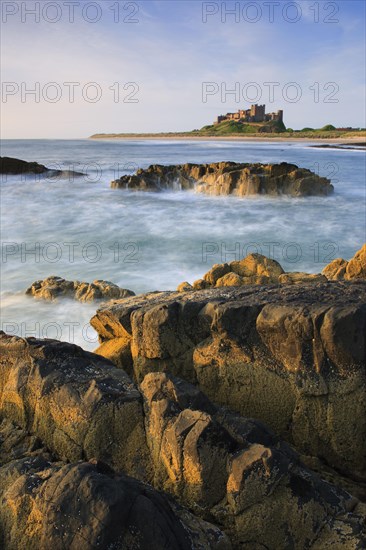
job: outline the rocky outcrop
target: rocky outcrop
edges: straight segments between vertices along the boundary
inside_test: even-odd
[[[366,284],[360,282],[333,282],[292,285],[227,287],[188,292],[173,292],[153,293],[115,302],[98,310],[91,323],[98,333],[102,344],[122,339],[124,355],[129,345],[129,370],[140,383],[148,372],[167,371],[197,385],[214,402],[226,405],[244,416],[260,419],[304,453],[319,458],[353,479],[366,480],[366,384],[365,361],[366,307]]]
[[[142,400],[139,392],[125,372],[100,356],[86,352],[74,345],[51,340],[26,339],[4,335],[0,336],[0,415],[14,422],[28,432],[35,435],[61,460],[73,461],[96,458],[119,470],[124,469],[132,475],[137,474],[143,479],[149,479],[149,467],[145,442],[142,412]]]
[[[334,260],[323,269],[322,273],[328,280],[347,280],[349,281],[357,279],[366,280],[366,242],[360,250],[356,252],[355,256],[349,261],[339,258]]]
[[[28,162],[20,159],[7,157],[0,157],[0,174],[14,175],[31,174],[44,174],[51,177],[57,177],[61,176],[65,177],[84,176],[85,174],[78,172],[74,171],[50,169],[43,165],[36,162]]]
[[[332,542],[340,547],[361,547],[366,540],[362,522],[364,517],[356,499],[323,481],[302,465],[293,450],[277,438],[260,422],[246,419],[221,408],[215,408],[197,388],[165,373],[149,373],[140,386],[145,398],[146,431],[154,468],[154,485],[173,494],[197,513],[211,518],[222,527],[229,536],[235,548],[264,548],[273,549],[284,548],[305,549],[317,544],[319,537],[326,545],[332,532]],[[337,536],[333,532],[335,524],[338,528]]]
[[[270,259],[258,253],[252,253],[245,258],[239,261],[233,261],[230,263],[216,264],[200,279],[193,282],[193,286],[189,282],[184,282],[177,286],[177,291],[184,292],[191,290],[200,290],[208,288],[223,287],[237,287],[249,285],[287,284],[318,283],[327,281],[327,277],[323,274],[309,274],[301,272],[291,272],[285,273],[282,267],[276,260]]]
[[[322,274],[329,280],[345,280],[346,269],[349,262],[341,258],[337,258],[330,263],[323,269]]]
[[[29,162],[19,159],[7,157],[0,157],[0,173],[3,174],[16,175],[29,173],[36,174],[41,174],[47,172],[48,168],[45,166],[36,162]]]
[[[307,169],[283,162],[279,164],[257,164],[226,162],[209,164],[190,164],[166,166],[160,165],[152,165],[145,169],[140,169],[132,176],[126,175],[110,183],[112,188],[120,188],[133,190],[156,191],[171,189],[194,189],[198,192],[214,195],[236,195],[242,197],[252,195],[270,195],[274,196],[285,195],[296,197],[302,197],[312,195],[326,196],[334,191],[329,179],[321,177]]]
[[[136,295],[130,290],[121,288],[114,284],[108,281],[96,280],[92,283],[73,281],[69,281],[57,276],[51,276],[43,280],[36,281],[26,290],[26,294],[34,297],[38,299],[42,299],[52,301],[58,298],[65,297],[77,300],[83,302],[88,302],[96,300],[104,300],[119,299]]]
[[[23,339],[2,334],[0,338],[1,363],[0,404],[0,543],[3,549],[37,548],[41,550],[71,548],[161,549],[224,550],[262,548],[273,550],[290,547],[296,550],[327,547],[362,548],[366,541],[364,528],[365,512],[362,503],[345,491],[324,481],[301,463],[296,452],[259,421],[246,418],[214,404],[195,386],[166,372],[148,373],[137,388],[122,370],[115,369],[109,362],[72,345],[50,340]]]
[[[200,279],[194,281],[192,285],[186,281],[177,286],[177,291],[184,292],[191,290],[200,290],[209,288],[251,285],[266,285],[275,283],[286,284],[320,283],[329,280],[343,280],[347,281],[358,280],[366,280],[366,244],[364,244],[351,260],[347,261],[340,258],[334,260],[324,268],[321,274],[310,274],[302,272],[284,272],[280,264],[274,260],[257,253],[250,254],[245,258],[239,261],[234,261],[230,263],[216,264]]]
[[[252,253],[242,260],[238,261],[234,261],[229,264],[216,264],[204,275],[203,279],[209,287],[234,286],[238,286],[256,284],[266,284],[277,283],[280,275],[284,273],[284,271],[278,262],[256,253]],[[193,283],[193,287],[198,286]]]
[[[210,548],[217,550],[231,550],[230,539],[218,528],[197,517],[151,487],[121,473],[116,473],[104,463],[96,460],[68,464],[58,461],[45,449],[33,450],[24,445],[25,435],[15,426],[9,426],[8,421],[3,421],[0,430],[3,445],[8,446],[9,441],[23,443],[23,452],[0,465],[0,485],[1,489],[0,512],[0,544],[3,549],[19,550],[26,548],[36,548],[40,550],[59,549],[92,549],[96,548],[121,550],[150,548],[156,550],[167,548],[183,550]]]

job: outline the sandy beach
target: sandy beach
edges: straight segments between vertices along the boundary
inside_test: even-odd
[[[359,136],[344,138],[309,138],[301,137],[297,138],[279,137],[268,138],[267,136],[262,138],[257,136],[253,137],[245,136],[199,136],[169,135],[159,134],[153,135],[149,134],[145,135],[140,135],[127,134],[115,136],[110,135],[94,137],[92,136],[87,139],[96,140],[151,140],[186,141],[184,140],[197,141],[234,141],[271,143],[276,142],[286,142],[290,143],[303,142],[307,143],[315,142],[321,144],[333,143],[336,144],[354,144],[366,142],[366,136]]]

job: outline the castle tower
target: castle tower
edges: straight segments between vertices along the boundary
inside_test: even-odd
[[[255,122],[263,122],[265,119],[265,105],[261,105],[255,104],[251,106],[250,115],[254,123]]]
[[[265,105],[262,105],[258,106],[258,113],[257,111],[258,122],[262,122],[265,121]]]

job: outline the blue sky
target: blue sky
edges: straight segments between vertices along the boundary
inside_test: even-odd
[[[267,112],[283,108],[286,125],[297,129],[305,126],[320,127],[329,122],[337,126],[365,126],[365,4],[364,0],[331,2],[323,1],[250,1],[202,2],[197,0],[95,1],[74,1],[74,22],[69,22],[69,8],[64,1],[40,2],[39,21],[24,11],[24,3],[30,11],[38,2],[25,2],[2,2],[2,138],[70,138],[85,137],[96,132],[146,132],[191,130],[211,123],[217,115],[249,106],[251,98],[267,105]],[[74,82],[74,102],[69,101],[70,85],[66,82]],[[274,83],[274,101],[270,102],[269,87],[267,83]],[[208,82],[213,93],[202,98]],[[119,21],[114,22],[114,12],[119,7]],[[37,90],[36,96],[25,93],[32,88]],[[228,10],[236,9],[236,15],[224,14]],[[224,92],[234,88],[239,96]],[[99,93],[100,99],[93,103],[94,93]],[[122,20],[130,18],[139,21],[135,23]],[[300,90],[298,102],[292,101]],[[100,19],[94,23],[90,21],[95,17]],[[271,9],[274,21],[270,21]]]

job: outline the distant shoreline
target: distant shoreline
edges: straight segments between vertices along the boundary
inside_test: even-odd
[[[278,142],[300,142],[309,143],[313,142],[322,143],[327,143],[354,144],[360,141],[365,143],[365,136],[343,137],[332,138],[300,137],[275,137],[269,138],[268,136],[264,137],[255,136],[204,136],[182,135],[150,134],[130,134],[118,135],[108,134],[104,135],[96,134],[95,136],[91,136],[87,139],[94,140],[118,140],[125,141],[138,140],[136,141],[153,140],[180,141],[186,140],[195,141],[231,141],[254,142],[261,142],[265,143]]]

